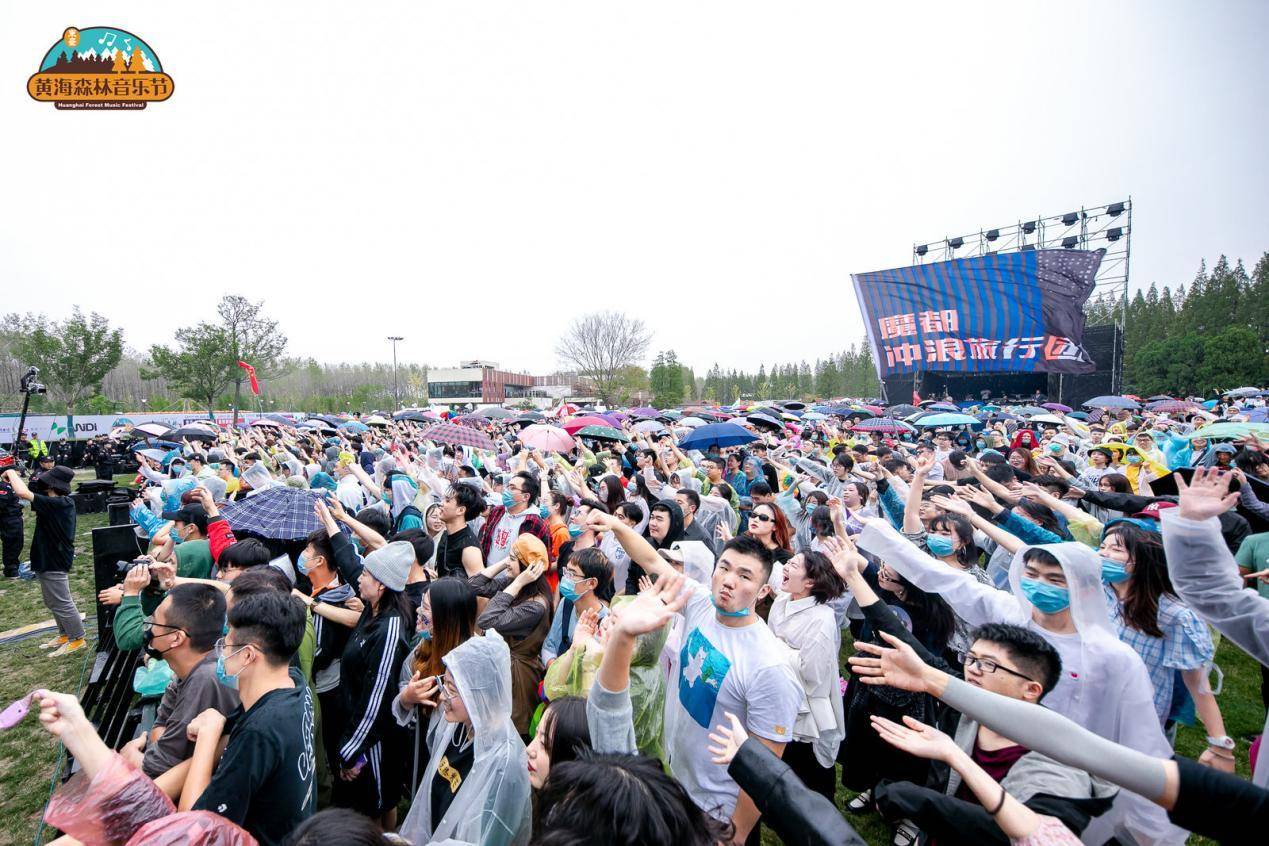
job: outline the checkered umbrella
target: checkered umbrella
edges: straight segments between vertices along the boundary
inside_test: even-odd
[[[420,434],[421,438],[457,446],[468,446],[479,449],[491,451],[495,449],[495,444],[489,437],[482,432],[466,426],[450,423],[440,423],[425,430]]]
[[[266,539],[297,540],[305,538],[321,525],[314,511],[314,504],[320,496],[319,492],[287,486],[277,486],[259,492],[240,501],[220,506],[220,512],[235,532],[249,533]]]
[[[855,431],[874,432],[886,434],[894,434],[911,433],[917,431],[914,427],[902,421],[884,417],[878,417],[861,421],[851,428]]]

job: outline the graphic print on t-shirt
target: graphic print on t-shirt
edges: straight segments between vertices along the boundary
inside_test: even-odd
[[[703,728],[710,729],[716,701],[723,683],[731,667],[731,662],[724,654],[717,650],[699,628],[693,628],[680,651],[679,698],[681,704],[691,717]]]

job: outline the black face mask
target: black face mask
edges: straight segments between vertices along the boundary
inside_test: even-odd
[[[157,660],[162,659],[166,652],[176,647],[171,647],[167,650],[160,650],[155,648],[151,645],[155,634],[152,627],[143,631],[143,650],[148,656]],[[171,629],[174,631],[181,631],[178,629]]]

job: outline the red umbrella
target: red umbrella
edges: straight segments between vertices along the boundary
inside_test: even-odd
[[[572,418],[561,424],[562,428],[571,435],[575,434],[579,430],[588,426],[595,426],[610,427],[610,422],[600,417],[592,415],[586,415]]]
[[[457,446],[469,446],[474,448],[492,451],[496,448],[494,442],[482,432],[469,427],[452,423],[441,423],[430,427],[422,432],[420,437],[441,443],[446,443]]]

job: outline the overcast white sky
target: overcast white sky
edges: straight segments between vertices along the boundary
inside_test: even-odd
[[[404,335],[403,359],[442,367],[474,356],[537,372],[555,368],[554,340],[573,316],[595,309],[623,308],[655,329],[653,349],[673,348],[700,373],[713,363],[742,368],[831,354],[864,335],[848,274],[907,264],[912,243],[1133,196],[1135,205],[1132,275],[1135,285],[1189,281],[1202,258],[1224,253],[1253,263],[1269,246],[1269,168],[1266,163],[1269,5],[1256,0],[1032,3],[464,2],[8,3],[0,13],[0,278],[4,311],[94,309],[123,325],[134,348],[170,340],[172,329],[206,318],[223,292],[264,298],[298,353],[324,360],[391,360],[387,334]],[[27,97],[25,80],[67,26],[115,25],[146,39],[176,82],[173,99],[134,113],[62,112]]]

